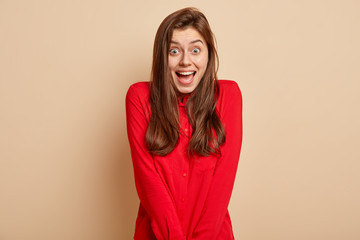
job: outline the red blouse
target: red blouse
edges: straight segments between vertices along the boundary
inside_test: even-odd
[[[140,205],[137,218],[134,239],[139,240],[227,240],[234,239],[228,208],[239,159],[242,140],[242,96],[238,86],[235,81],[219,80],[219,97],[216,107],[225,129],[226,141],[221,147],[221,156],[198,157],[195,159],[187,157],[186,150],[192,131],[185,110],[185,102],[179,102],[179,116],[182,129],[177,146],[171,153],[165,156],[158,156],[149,153],[145,146],[145,134],[150,117],[149,92],[149,82],[136,83],[130,86],[126,98],[127,131],[130,145],[135,177],[135,182],[140,201]]]

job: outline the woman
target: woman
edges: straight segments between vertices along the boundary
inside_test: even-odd
[[[234,239],[228,208],[239,158],[242,139],[242,100],[240,90],[234,81],[217,80],[217,53],[215,47],[214,38],[207,20],[203,14],[194,8],[185,8],[171,14],[163,20],[157,32],[154,45],[151,81],[133,84],[128,90],[126,101],[127,127],[134,169],[136,187],[140,200],[140,205],[136,225],[134,239],[144,240],[151,239],[189,240]]]

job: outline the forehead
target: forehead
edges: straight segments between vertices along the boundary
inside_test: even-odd
[[[189,28],[181,29],[174,29],[171,41],[179,43],[184,44],[190,43],[197,40],[201,40],[204,44],[205,42],[205,41],[201,34],[194,28],[192,27],[187,27]]]

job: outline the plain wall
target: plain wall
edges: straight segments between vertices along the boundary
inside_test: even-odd
[[[247,240],[360,240],[360,113],[359,109],[360,97],[360,2],[353,0],[289,0],[173,1],[58,0],[52,1],[0,0],[0,240],[111,240],[132,238],[138,204],[125,125],[125,94],[131,83],[149,80],[154,35],[161,21],[170,13],[180,8],[191,6],[197,7],[205,13],[217,38],[220,61],[219,78],[236,80],[242,90],[244,101],[244,139],[234,191],[229,207],[236,239]]]

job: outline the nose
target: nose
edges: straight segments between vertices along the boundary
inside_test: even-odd
[[[187,66],[191,65],[191,60],[189,54],[190,53],[184,52],[182,55],[180,62],[180,65],[183,66]]]

